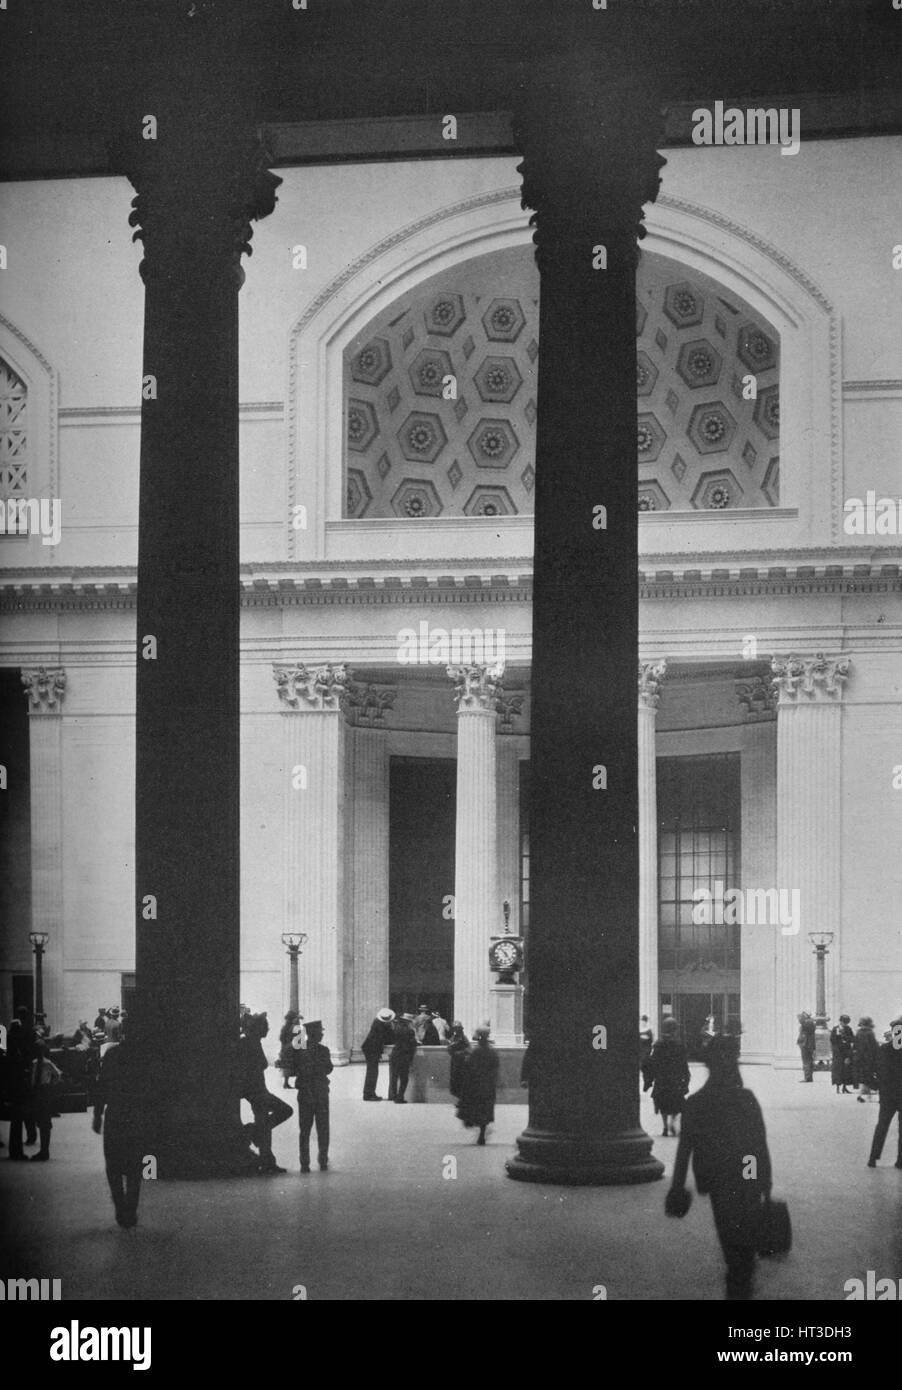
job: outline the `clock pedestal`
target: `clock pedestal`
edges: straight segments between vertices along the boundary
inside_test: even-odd
[[[524,1041],[523,1028],[523,987],[515,982],[507,983],[498,983],[490,985],[490,1017],[492,1033],[492,1040],[497,1047],[509,1047],[522,1045]]]

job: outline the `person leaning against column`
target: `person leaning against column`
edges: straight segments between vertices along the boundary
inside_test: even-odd
[[[895,1167],[902,1170],[902,1013],[891,1021],[889,1038],[878,1048],[877,1065],[877,1076],[879,1091],[879,1107],[878,1118],[867,1166],[874,1168],[881,1156],[893,1117],[898,1115],[897,1154]]]

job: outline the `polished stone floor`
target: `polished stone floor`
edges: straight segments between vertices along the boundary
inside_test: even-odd
[[[592,1300],[603,1285],[609,1300],[721,1299],[722,1266],[707,1199],[697,1198],[683,1222],[663,1217],[666,1181],[632,1188],[569,1189],[513,1183],[502,1169],[526,1120],[525,1106],[501,1106],[486,1148],[477,1148],[446,1105],[362,1104],[362,1068],[356,1065],[333,1073],[331,1169],[303,1177],[298,1173],[296,1124],[291,1119],[275,1133],[276,1156],[290,1171],[283,1177],[201,1183],[144,1183],[138,1229],[124,1232],[114,1224],[102,1166],[101,1143],[84,1114],[55,1121],[51,1163],[10,1163],[0,1150],[0,1198],[6,1215],[1,1276],[61,1278],[63,1299],[293,1299],[303,1287],[310,1300]],[[902,1278],[902,1171],[895,1170],[895,1123],[879,1168],[864,1166],[878,1106],[834,1095],[825,1075],[804,1086],[795,1073],[752,1067],[744,1075],[764,1107],[775,1171],[775,1191],[789,1199],[795,1230],[794,1252],[785,1260],[758,1263],[758,1298],[843,1301],[845,1281],[874,1270],[877,1277]],[[677,1141],[655,1137],[655,1151],[670,1171]],[[656,1137],[660,1128],[645,1098],[642,1121]],[[693,1088],[702,1082],[705,1068],[693,1068]],[[270,1087],[279,1088],[280,1073],[270,1071]]]

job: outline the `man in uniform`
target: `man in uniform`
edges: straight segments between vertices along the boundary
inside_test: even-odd
[[[310,1173],[310,1136],[315,1121],[317,1136],[318,1163],[321,1171],[328,1169],[329,1129],[329,1074],[334,1070],[329,1049],[322,1044],[323,1027],[320,1019],[305,1023],[306,1046],[298,1047],[299,1037],[291,1043],[295,1050],[295,1069],[298,1109],[300,1172]]]

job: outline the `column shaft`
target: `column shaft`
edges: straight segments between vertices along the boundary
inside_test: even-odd
[[[639,1012],[648,1016],[656,1037],[659,1031],[658,940],[658,864],[656,776],[656,713],[658,701],[658,685],[665,672],[665,662],[639,664],[638,738],[639,876]]]
[[[388,780],[389,768],[385,732],[376,728],[359,727],[353,730],[353,836],[349,848],[349,861],[352,867],[349,896],[352,900],[352,948],[351,977],[353,984],[349,1046],[358,1048],[366,1035],[376,1010],[387,1005],[389,992],[389,785]]]
[[[636,238],[642,203],[656,195],[661,160],[655,153],[656,105],[619,79],[615,64],[604,74],[576,56],[558,70],[552,61],[517,120],[524,151],[524,201],[535,208],[541,291],[536,477],[531,730],[531,903],[528,1022],[532,1052],[529,1123],[507,1172],[520,1180],[592,1183],[645,1181],[663,1175],[639,1122],[637,1021],[639,1012],[639,897],[636,678],[638,639],[635,329]]]
[[[490,709],[461,707],[458,716],[456,829],[455,850],[454,990],[454,1013],[469,1033],[489,1018],[489,986],[488,951],[492,932],[498,930],[501,919],[497,875],[495,713],[493,704]]]
[[[29,699],[29,786],[31,833],[31,930],[49,933],[49,938],[43,957],[43,1009],[48,1026],[55,1032],[67,1026],[65,1016],[65,917],[63,895],[62,717],[61,709],[66,674],[59,668],[49,671],[26,671],[22,676]]]
[[[775,857],[776,847],[776,720],[747,724],[741,756],[741,885],[744,890],[771,889],[777,885]],[[785,941],[778,926],[745,922],[741,929],[741,989],[742,1053],[745,1060],[772,1061],[775,1044],[775,984],[778,955]]]

